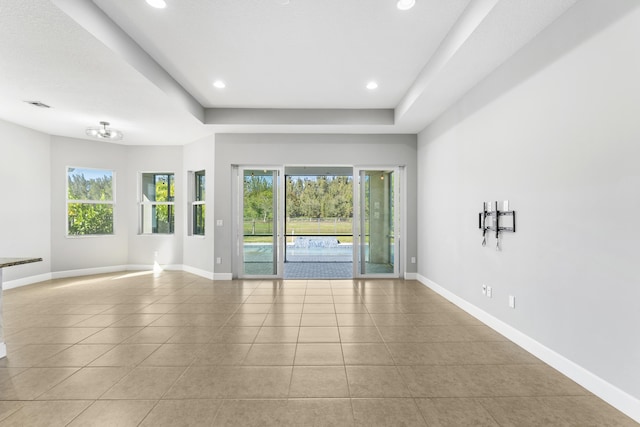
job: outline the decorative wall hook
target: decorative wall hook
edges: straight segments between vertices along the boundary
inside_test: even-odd
[[[479,227],[482,231],[483,240],[482,241],[482,246],[486,246],[486,236],[488,231],[494,231],[496,239],[496,250],[500,250],[500,233],[505,231],[510,232],[515,232],[516,230],[515,211],[509,209],[509,203],[508,200],[500,203],[501,210],[500,211],[498,201],[490,202],[483,202],[483,211],[479,213]]]

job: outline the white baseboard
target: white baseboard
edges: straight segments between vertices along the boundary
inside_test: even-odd
[[[43,274],[37,275],[13,280],[2,283],[2,289],[6,290],[19,287],[50,280],[52,279],[52,273],[47,273]]]
[[[411,273],[405,272],[404,275],[404,280],[417,280],[417,273]]]
[[[2,288],[5,290],[33,284],[55,279],[84,276],[130,271],[154,271],[154,267],[161,270],[176,271],[184,271],[211,280],[232,280],[232,273],[215,273],[185,265],[163,265],[156,267],[154,265],[134,264],[128,265],[123,265],[82,269],[60,271],[21,278],[2,283]]]
[[[474,305],[456,295],[445,288],[417,273],[417,280],[440,295],[526,350],[602,399],[636,421],[640,423],[640,400],[632,396],[601,378],[579,365],[540,343],[517,329],[498,319]]]
[[[52,272],[50,278],[55,279],[73,277],[93,275],[109,273],[118,272],[126,270],[126,265],[121,265],[117,266],[100,267],[92,268],[71,270]]]
[[[204,270],[193,267],[187,265],[183,265],[183,271],[211,280],[214,280],[214,274],[215,273]]]
[[[6,357],[7,353],[7,349],[6,344],[5,342],[0,342],[0,358],[2,358]]]

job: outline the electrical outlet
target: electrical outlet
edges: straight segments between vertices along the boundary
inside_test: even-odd
[[[488,298],[492,298],[492,288],[491,286],[487,286],[487,292],[486,294]]]
[[[482,294],[486,296],[487,294],[487,287],[484,283],[482,286]]]
[[[411,257],[411,263],[414,264],[416,263],[416,257]]]
[[[515,308],[515,296],[509,295],[509,307],[511,308]]]
[[[221,257],[217,257],[216,260],[216,264],[221,264],[222,262]]]
[[[223,226],[223,220],[219,219],[217,220],[216,221],[216,226],[221,227]]]

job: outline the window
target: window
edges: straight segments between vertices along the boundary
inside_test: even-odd
[[[114,171],[98,169],[67,167],[67,236],[98,235],[114,235]]]
[[[192,193],[191,212],[192,210],[192,225],[191,229],[192,235],[205,235],[205,170],[195,172],[192,174],[193,178],[194,189]]]
[[[175,220],[174,213],[175,182],[173,173],[142,173],[141,180],[142,184],[141,205],[141,214],[140,229],[142,234],[173,234]]]

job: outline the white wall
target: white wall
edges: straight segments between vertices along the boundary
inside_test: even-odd
[[[184,146],[183,169],[185,173],[205,170],[206,195],[205,206],[205,236],[188,235],[188,231],[190,211],[186,211],[182,223],[185,231],[184,242],[183,263],[186,269],[197,269],[201,275],[213,278],[214,268],[214,202],[214,148],[215,136],[210,136]],[[189,190],[189,185],[185,181],[181,189],[186,196]]]
[[[405,226],[409,233],[405,236],[406,260],[417,254],[417,236],[411,231],[416,229],[416,135],[330,135],[308,134],[217,134],[215,145],[215,220],[223,220],[224,227],[216,227],[215,240],[215,257],[222,257],[222,263],[216,266],[216,273],[231,275],[232,271],[232,252],[233,248],[232,229],[232,186],[236,184],[232,179],[232,165],[311,165],[392,166],[401,165],[405,166],[405,180],[400,184],[405,187],[407,207],[405,214],[407,218]],[[404,267],[404,272],[416,272],[416,264],[409,264]]]
[[[182,264],[183,258],[183,245],[184,229],[183,225],[185,210],[186,196],[183,190],[185,178],[183,172],[183,146],[130,146],[126,148],[127,168],[127,182],[132,191],[128,192],[126,196],[128,233],[128,264],[136,266],[153,266],[156,262],[162,266],[177,266]],[[142,172],[173,172],[175,176],[175,234],[168,234],[140,235],[138,227],[139,207],[139,177]]]
[[[85,140],[53,136],[51,147],[51,208],[52,272],[59,273],[74,270],[92,269],[127,265],[128,254],[128,232],[127,213],[130,209],[127,199],[131,190],[127,177],[126,146],[99,141]],[[67,167],[81,167],[114,170],[115,177],[114,235],[106,236],[67,237],[66,232],[66,197]]]
[[[640,261],[640,119],[640,53],[640,11],[636,9],[603,30],[583,40],[561,55],[556,52],[565,35],[580,31],[608,13],[609,2],[581,2],[563,18],[418,136],[418,156],[419,276],[433,282],[583,368],[609,385],[598,391],[640,420]],[[493,236],[483,248],[477,219],[483,201],[509,199],[518,216],[517,233],[504,235],[502,251],[495,251]],[[493,286],[493,299],[481,295],[482,283]],[[508,309],[508,295],[516,295],[516,309]]]
[[[45,279],[51,270],[51,191],[49,183],[50,173],[50,136],[42,133],[0,120],[0,182],[2,182],[2,198],[0,204],[0,257],[42,257],[43,262],[3,269],[3,278],[5,282],[17,282],[26,277],[38,276]]]

